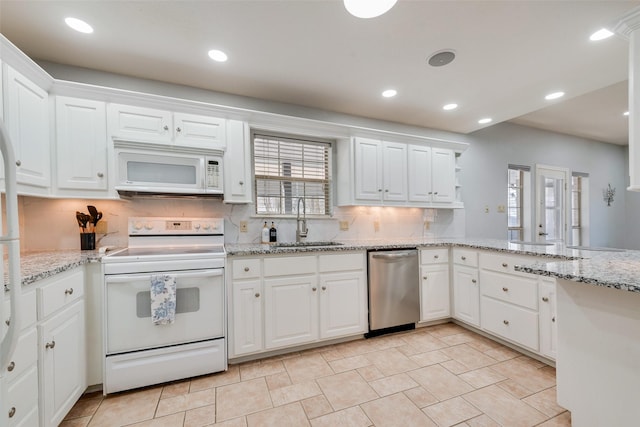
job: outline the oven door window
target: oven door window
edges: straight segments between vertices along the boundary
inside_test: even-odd
[[[107,354],[115,354],[222,337],[224,333],[224,280],[223,269],[182,271],[136,274],[105,275],[106,303],[105,307],[107,344]],[[155,274],[169,274],[175,276],[177,285],[176,298],[176,315],[174,324],[162,325],[153,324],[150,314],[150,291],[151,277]]]

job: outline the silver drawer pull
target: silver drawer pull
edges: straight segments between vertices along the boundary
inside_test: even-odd
[[[16,166],[19,166],[17,167],[21,166],[21,161],[20,160],[16,160]]]
[[[7,368],[7,371],[12,372],[14,370],[15,366],[15,365],[14,361],[11,361]]]
[[[104,177],[104,173],[100,172],[98,172],[97,175],[97,177],[102,178]]]
[[[423,276],[423,280],[427,280],[428,276]]]
[[[507,287],[503,287],[502,289],[504,292],[508,292],[509,289]]]
[[[555,322],[556,321],[556,317],[554,317],[556,316],[552,317],[552,322]]]
[[[5,320],[5,324],[8,326],[10,326],[11,321],[10,318]]]
[[[181,132],[183,130],[179,127],[177,127],[176,130],[177,132]]]
[[[251,269],[248,267],[244,267],[244,271],[247,272]]]
[[[548,302],[549,301],[548,297],[542,297],[542,301],[544,302]]]
[[[466,257],[465,256],[461,256],[461,258],[464,262],[466,259]]]
[[[73,288],[68,288],[70,289],[66,289],[65,292],[66,295],[72,295],[74,291]]]
[[[54,349],[56,344],[54,339],[53,339],[51,343],[46,343],[45,346],[46,349]]]
[[[255,297],[258,298],[260,297],[260,293],[255,293]]]
[[[169,128],[168,125],[165,125],[163,128],[163,130],[168,131]]]
[[[315,291],[313,292],[317,291],[317,287],[312,287],[312,291]]]
[[[477,284],[477,280],[476,279],[472,279],[471,282],[475,284],[476,282]]]
[[[438,259],[439,257],[439,255],[434,255],[434,259]]]
[[[509,321],[507,320],[503,320],[503,322],[505,325],[509,325]]]
[[[14,416],[16,412],[16,408],[14,407],[12,407],[8,413],[9,418],[15,417]]]
[[[508,266],[508,264],[506,263],[502,263],[502,267],[507,268]]]
[[[322,286],[321,289],[324,291],[327,289],[326,286]]]

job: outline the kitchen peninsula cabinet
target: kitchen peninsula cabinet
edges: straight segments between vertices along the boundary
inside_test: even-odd
[[[452,253],[453,263],[453,296],[454,300],[453,305],[454,317],[476,327],[480,327],[480,297],[478,267],[478,255],[477,251],[462,249],[453,249]]]
[[[450,317],[451,312],[450,307],[449,263],[449,248],[440,248],[436,249],[420,249],[420,259],[421,263],[420,270],[421,283],[420,287],[421,309],[420,321],[428,321],[446,318]]]
[[[110,154],[107,141],[106,106],[105,102],[70,97],[56,96],[56,154],[55,175],[56,179],[54,193],[59,196],[80,197],[92,197],[96,198],[109,196],[109,158]]]
[[[547,277],[539,276],[539,292],[538,296],[539,306],[539,329],[540,353],[549,358],[555,360],[557,357],[557,302],[556,279]]]
[[[180,113],[150,108],[119,104],[109,104],[107,113],[110,135],[116,139],[152,142],[178,146],[224,150],[226,143],[225,119],[200,115]]]

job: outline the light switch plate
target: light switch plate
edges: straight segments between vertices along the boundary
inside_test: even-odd
[[[342,231],[346,231],[349,230],[349,222],[347,221],[340,221],[339,223],[341,232]]]
[[[246,221],[240,221],[240,232],[247,232],[248,230],[248,222]]]
[[[504,205],[498,205],[497,208],[497,212],[500,213],[505,213],[506,209]]]

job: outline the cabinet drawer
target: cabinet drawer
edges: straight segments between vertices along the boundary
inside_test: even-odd
[[[448,263],[449,259],[449,248],[439,248],[437,249],[420,249],[420,260],[422,265],[435,264],[444,263]]]
[[[16,381],[8,387],[7,400],[3,405],[2,417],[5,417],[1,425],[13,426],[22,425],[23,420],[31,413],[34,407],[37,407],[38,401],[38,373],[36,365],[32,365],[30,369]],[[11,412],[12,416],[8,417]]]
[[[318,260],[319,264],[319,272],[336,272],[341,271],[364,270],[366,267],[364,253],[350,253],[344,254],[336,253],[338,254],[320,255]]]
[[[523,346],[533,350],[538,351],[538,314],[530,310],[482,296],[481,301],[481,328]]]
[[[261,259],[238,259],[232,261],[232,275],[233,279],[244,279],[255,278],[260,277],[261,273]]]
[[[302,256],[300,257],[286,257],[268,258],[264,260],[264,277],[275,276],[280,276],[306,274],[314,274],[316,271],[316,256]]]
[[[25,370],[31,366],[36,364],[37,360],[37,333],[36,328],[32,328],[19,336],[15,350],[12,358],[8,365],[3,367],[5,378],[8,382],[12,382],[16,378],[20,376]]]
[[[536,261],[527,257],[520,257],[511,255],[488,253],[480,253],[480,268],[500,272],[519,275],[527,275],[527,273],[518,272],[514,268],[515,265],[531,264]]]
[[[39,311],[39,317],[41,320],[68,304],[82,297],[84,292],[84,278],[83,269],[77,269],[57,277],[47,284],[37,289],[38,293]]]
[[[36,294],[35,290],[33,290],[22,294],[19,302],[21,315],[20,320],[20,326],[22,330],[26,329],[34,325],[37,319],[36,300]],[[8,294],[3,303],[4,305],[4,311],[5,319],[3,319],[0,329],[3,336],[11,319],[9,298]]]
[[[455,264],[461,265],[465,265],[473,267],[478,267],[478,255],[477,251],[464,249],[454,248],[453,251],[453,260]]]
[[[489,271],[481,270],[480,275],[480,285],[482,294],[499,300],[529,308],[533,310],[538,310],[537,297],[538,289],[537,280],[532,278],[516,276]]]

